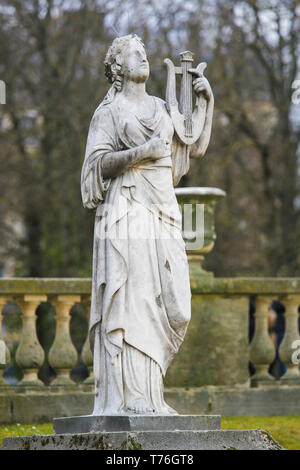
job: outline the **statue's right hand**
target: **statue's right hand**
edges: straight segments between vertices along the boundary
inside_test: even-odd
[[[154,160],[162,158],[171,155],[171,147],[170,142],[169,142],[164,138],[159,137],[155,137],[151,139],[145,144],[144,143],[145,149],[145,158],[148,159],[152,159]]]

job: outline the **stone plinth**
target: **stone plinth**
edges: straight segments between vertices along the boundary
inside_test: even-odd
[[[282,449],[280,445],[273,440],[267,432],[260,430],[232,431],[230,430],[203,430],[201,431],[151,431],[121,432],[102,432],[78,434],[67,434],[43,436],[19,437],[4,438],[1,450],[186,450],[190,451],[195,450],[278,450]]]
[[[60,418],[53,419],[53,427],[56,434],[64,434],[85,433],[99,431],[107,432],[134,431],[172,431],[221,430],[221,417],[217,415],[129,415],[90,415],[83,416]]]
[[[213,450],[240,449],[257,450],[281,449],[280,445],[265,431],[259,430],[232,431],[220,429],[220,415],[176,415],[170,416],[154,415],[107,415],[95,416],[91,415],[66,418],[54,418],[54,425],[55,435],[5,438],[1,450]]]

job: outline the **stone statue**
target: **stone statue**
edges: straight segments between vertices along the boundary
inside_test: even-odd
[[[81,187],[84,207],[96,210],[93,255],[93,273],[90,324],[90,338],[94,358],[95,392],[94,414],[178,414],[163,399],[163,377],[183,341],[190,318],[190,290],[188,262],[181,233],[181,214],[176,200],[174,188],[189,168],[189,157],[203,157],[209,142],[214,102],[211,87],[199,68],[189,70],[184,78],[191,77],[191,84],[203,112],[194,113],[194,119],[202,119],[201,134],[194,143],[185,143],[174,131],[171,108],[174,112],[174,102],[166,104],[162,99],[148,95],[145,88],[149,73],[149,66],[144,46],[140,38],[134,34],[114,39],[105,59],[105,70],[111,88],[96,110],[90,124],[82,173]],[[192,131],[193,123],[188,115],[189,122],[186,135]],[[172,97],[171,82],[168,93]]]

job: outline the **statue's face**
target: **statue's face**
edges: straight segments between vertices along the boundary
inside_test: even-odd
[[[127,78],[138,83],[144,82],[148,79],[149,75],[149,65],[144,47],[139,41],[134,38],[133,37],[129,44],[128,48],[123,56],[122,65],[122,73],[125,79]]]

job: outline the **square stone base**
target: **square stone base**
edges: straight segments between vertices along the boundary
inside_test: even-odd
[[[153,451],[174,450],[185,450],[189,451],[198,450],[281,450],[280,445],[273,440],[267,432],[260,430],[233,431],[229,430],[209,430],[205,431],[147,431],[125,432],[99,432],[80,434],[67,434],[44,436],[16,437],[4,438],[1,450],[112,450],[149,450]]]
[[[217,415],[102,415],[98,416],[90,415],[54,419],[54,427],[55,435],[5,438],[1,450],[208,450],[245,449],[249,450],[268,449],[281,449],[280,445],[266,432],[261,430],[250,430],[240,431],[222,430],[220,425],[221,417]]]
[[[143,431],[170,431],[221,430],[221,415],[133,415],[95,415],[79,416],[60,418],[54,418],[53,423],[54,432],[57,434],[70,434],[94,432],[100,432]]]

